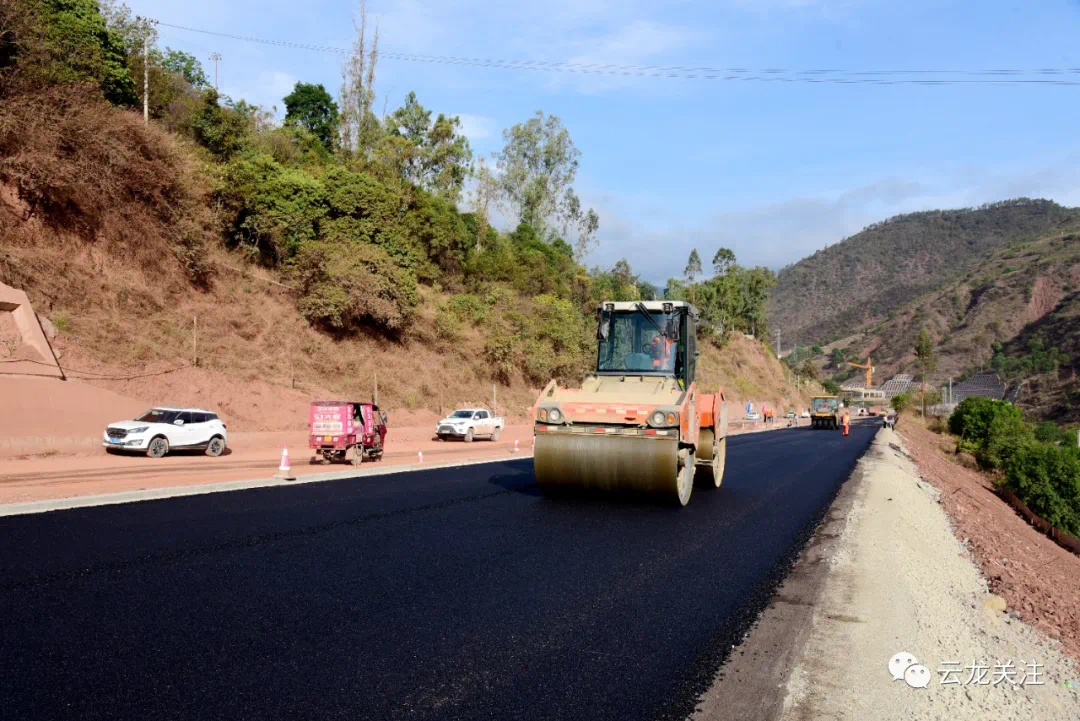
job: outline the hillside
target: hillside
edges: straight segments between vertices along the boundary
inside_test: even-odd
[[[855,235],[781,270],[769,305],[770,323],[783,331],[785,337],[807,342],[828,343],[849,334],[853,328],[884,319],[886,314],[918,296],[956,281],[1006,244],[1039,237],[1069,226],[1080,217],[1080,210],[1067,208],[1047,200],[1015,199],[971,209],[930,211],[901,215],[870,226]]]
[[[143,31],[118,15],[105,22],[92,0],[0,5],[0,115],[0,282],[26,291],[36,308],[56,329],[55,345],[70,376],[148,402],[208,405],[220,409],[238,431],[290,430],[303,425],[305,403],[312,397],[370,398],[378,387],[379,402],[396,413],[423,419],[454,405],[489,403],[496,387],[499,410],[519,419],[547,379],[577,382],[595,359],[593,310],[600,299],[639,299],[639,281],[624,261],[611,270],[583,268],[574,247],[554,230],[567,223],[574,244],[586,248],[599,220],[573,203],[570,217],[553,215],[550,205],[529,206],[544,178],[528,176],[535,155],[562,167],[559,198],[570,198],[577,153],[559,119],[539,113],[516,127],[503,156],[521,159],[522,172],[512,178],[487,174],[491,192],[508,203],[519,197],[520,224],[503,233],[484,222],[485,204],[463,197],[464,180],[472,173],[471,152],[455,118],[433,117],[410,93],[404,106],[382,120],[372,115],[368,88],[343,92],[341,110],[322,87],[299,83],[285,101],[291,113],[279,124],[258,107],[220,97],[193,68],[199,61],[152,47],[148,125],[136,110]],[[763,310],[768,288],[745,301],[711,304],[729,319],[728,332],[703,345],[700,381],[705,388],[733,387],[735,399],[786,405],[806,402],[790,395],[782,368],[761,344],[731,330],[750,327]],[[374,82],[363,72],[351,74],[349,83]],[[520,175],[529,187],[512,185]]]
[[[872,357],[877,371],[876,380],[883,380],[898,372],[915,373],[914,344],[923,327],[935,342],[938,364],[930,379],[939,386],[952,377],[958,380],[977,370],[995,370],[1012,384],[1025,383],[1017,402],[1037,417],[1061,421],[1080,420],[1080,386],[1077,382],[1080,355],[1080,218],[1057,230],[1034,239],[1015,241],[993,252],[954,281],[888,310],[885,320],[863,326],[853,334],[825,348],[825,355],[817,359],[827,373],[842,379],[854,375],[855,369],[838,367],[827,358],[837,351],[850,359]]]

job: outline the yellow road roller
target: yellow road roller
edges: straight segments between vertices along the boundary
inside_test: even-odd
[[[689,501],[696,474],[719,487],[724,473],[728,415],[723,393],[701,394],[695,384],[697,308],[684,301],[649,301],[645,302],[603,302],[598,309],[596,370],[587,376],[579,389],[563,388],[553,379],[542,391],[533,408],[535,478],[541,490],[549,495],[563,491],[634,492],[658,496],[682,507]]]
[[[839,397],[835,396],[814,396],[811,401],[811,428],[816,429],[838,429],[840,425]]]

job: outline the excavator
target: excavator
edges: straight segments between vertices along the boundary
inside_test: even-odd
[[[534,471],[539,489],[549,496],[572,490],[605,493],[627,492],[653,495],[680,507],[688,504],[696,475],[719,488],[725,469],[728,414],[723,392],[701,394],[695,382],[697,309],[686,301],[604,302],[598,308],[596,369],[585,378],[580,388],[565,388],[553,379],[542,391],[533,407],[534,431]]]

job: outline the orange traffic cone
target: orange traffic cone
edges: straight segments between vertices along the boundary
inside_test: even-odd
[[[294,480],[295,476],[291,472],[289,453],[288,452],[287,447],[283,447],[278,473],[276,477],[287,480]]]
[[[515,453],[519,452],[519,440],[515,439],[513,451],[513,453]]]
[[[422,450],[418,450],[418,463],[423,463],[423,455]]]

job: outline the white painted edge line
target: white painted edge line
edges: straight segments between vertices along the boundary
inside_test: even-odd
[[[60,510],[121,504],[260,488],[291,486],[363,477],[390,475],[419,471],[445,469],[505,462],[533,457],[531,453],[522,453],[503,458],[426,464],[403,464],[368,469],[357,469],[299,476],[294,480],[287,480],[279,477],[181,486],[44,500],[0,505],[0,517],[34,514]]]

